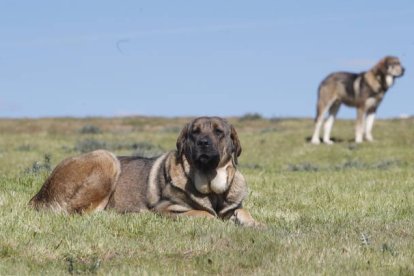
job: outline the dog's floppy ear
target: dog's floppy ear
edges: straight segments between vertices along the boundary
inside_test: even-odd
[[[181,157],[183,153],[185,143],[187,142],[188,132],[190,125],[191,124],[187,124],[181,131],[181,132],[178,138],[177,139],[176,145],[178,157]]]
[[[379,73],[386,74],[387,72],[388,61],[388,57],[385,57],[379,61],[374,67],[373,70],[376,75]]]
[[[233,147],[233,151],[235,164],[239,163],[238,162],[238,159],[237,159],[240,155],[242,151],[241,145],[239,140],[238,135],[235,129],[232,125],[230,125],[231,131],[231,132],[230,136],[232,141]]]

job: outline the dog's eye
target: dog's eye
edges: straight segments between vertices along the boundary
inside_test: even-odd
[[[213,132],[217,135],[215,136],[222,136],[224,132],[223,131],[223,130],[217,128],[213,130],[215,131]]]
[[[200,132],[200,128],[196,128],[192,129],[191,133],[195,135],[195,134],[199,134]]]

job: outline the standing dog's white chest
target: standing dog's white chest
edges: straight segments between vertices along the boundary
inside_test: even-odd
[[[376,106],[378,102],[376,98],[372,97],[368,98],[365,102],[365,107],[366,109],[370,109]]]
[[[390,75],[388,75],[385,77],[386,85],[387,83],[387,88],[391,87],[393,85],[394,81],[394,77]]]

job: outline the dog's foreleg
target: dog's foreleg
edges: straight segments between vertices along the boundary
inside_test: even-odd
[[[333,144],[333,142],[330,138],[331,131],[335,120],[335,116],[332,114],[330,114],[327,119],[324,126],[324,131],[323,142],[328,145]]]
[[[267,227],[265,225],[256,221],[246,209],[240,208],[238,209],[236,209],[233,214],[230,218],[230,220],[234,222],[235,224],[247,227],[252,227],[263,228]]]
[[[358,143],[362,143],[363,141],[364,125],[365,117],[365,113],[363,108],[357,108],[357,116],[355,132],[355,142]]]
[[[182,213],[177,214],[180,216],[200,217],[209,218],[214,218],[216,217],[212,214],[206,211],[200,210],[189,210],[191,211],[187,211]]]
[[[365,120],[365,139],[370,142],[371,142],[374,140],[372,134],[372,129],[374,124],[376,113],[374,112],[370,112],[372,113],[368,113]]]

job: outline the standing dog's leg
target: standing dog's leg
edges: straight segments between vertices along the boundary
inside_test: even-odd
[[[327,144],[333,144],[333,142],[330,138],[331,131],[337,114],[339,110],[340,104],[340,102],[334,102],[329,109],[329,114],[324,126],[324,131],[323,142]]]
[[[317,109],[317,114],[315,120],[315,127],[313,135],[311,141],[312,144],[320,144],[320,139],[319,137],[320,133],[320,129],[321,129],[326,111],[331,108],[332,105],[335,101],[335,99],[328,100],[320,99],[318,100]]]
[[[364,124],[365,118],[365,112],[364,108],[360,107],[357,107],[357,116],[355,132],[355,142],[358,143],[362,143],[363,139],[364,128],[365,122]]]
[[[317,114],[315,120],[315,127],[313,135],[311,141],[312,144],[320,144],[320,138],[319,136],[321,127],[323,122],[325,110],[326,109],[325,105],[321,102],[318,102],[317,107]]]
[[[315,126],[315,128],[311,141],[312,144],[320,144],[320,139],[319,135],[321,126],[322,126],[323,120],[323,114],[319,116],[318,116],[315,121],[316,121]]]
[[[376,114],[375,110],[369,110],[366,116],[365,123],[365,139],[370,142],[371,142],[374,140],[372,134],[372,129],[373,127]]]

